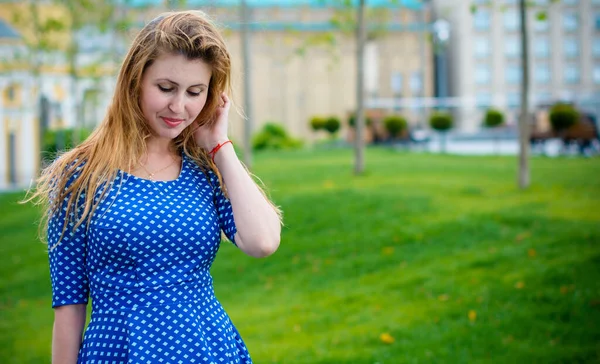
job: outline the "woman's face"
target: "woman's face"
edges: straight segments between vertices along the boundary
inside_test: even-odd
[[[154,138],[174,140],[187,127],[192,124],[203,108],[207,100],[208,89],[212,73],[209,65],[200,60],[189,60],[184,55],[164,54],[158,58],[145,70],[141,84],[141,100],[140,104],[142,112],[152,131]]]

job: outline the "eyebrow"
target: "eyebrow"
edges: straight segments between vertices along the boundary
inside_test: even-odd
[[[175,85],[175,86],[179,86],[180,85],[176,82],[172,80],[166,78],[164,79],[160,79],[157,81],[166,81]],[[189,86],[190,87],[202,87],[200,86],[209,87],[206,84],[202,83],[198,84],[197,84]]]

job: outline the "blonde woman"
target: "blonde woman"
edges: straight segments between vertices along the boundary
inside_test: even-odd
[[[227,136],[228,115],[231,103],[227,95],[230,89],[230,56],[218,31],[202,13],[189,11],[163,14],[146,25],[136,37],[118,75],[115,94],[106,117],[90,137],[79,146],[61,156],[43,172],[33,197],[47,208],[47,234],[55,316],[52,345],[52,363],[251,363],[248,351],[238,332],[215,297],[209,270],[219,247],[222,232],[246,254],[256,257],[268,256],[277,250],[280,241],[281,223],[279,210],[268,200],[239,161]],[[91,319],[83,335],[88,297],[92,299]]]

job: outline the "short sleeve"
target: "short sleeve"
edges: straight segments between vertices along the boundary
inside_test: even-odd
[[[224,194],[219,183],[218,178],[214,172],[210,171],[211,184],[213,185],[215,207],[217,211],[220,227],[230,241],[236,246],[236,243],[234,238],[237,231],[234,219],[232,206],[230,201]]]
[[[89,283],[85,266],[86,226],[85,222],[79,225],[77,229],[73,231],[74,224],[73,213],[71,213],[71,218],[62,237],[59,242],[63,229],[63,225],[66,218],[67,202],[68,196],[63,202],[59,210],[50,217],[48,225],[47,238],[48,241],[50,274],[52,286],[52,308],[64,305],[75,304],[87,304],[89,293]],[[83,193],[80,201],[84,198]]]

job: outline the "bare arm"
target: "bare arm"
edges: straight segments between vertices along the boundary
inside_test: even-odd
[[[275,252],[280,244],[281,223],[278,215],[273,207],[267,200],[237,157],[231,143],[223,146],[215,156],[215,162],[223,178],[232,207],[237,231],[235,238],[237,246],[248,255],[255,257],[265,257]]]
[[[52,364],[76,364],[86,319],[86,304],[74,304],[56,307],[54,310],[55,314],[52,343]]]

